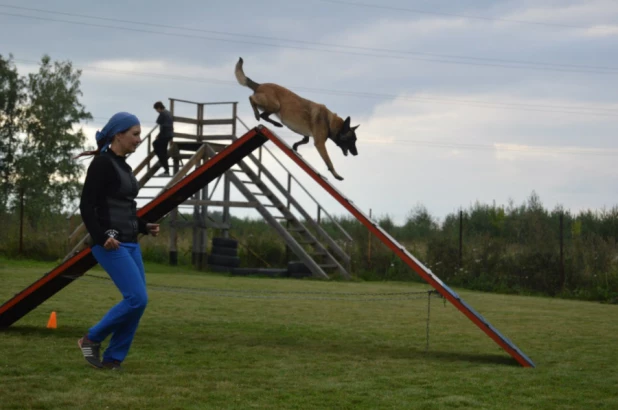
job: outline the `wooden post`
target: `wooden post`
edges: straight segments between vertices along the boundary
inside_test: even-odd
[[[460,270],[462,267],[462,258],[463,238],[463,212],[464,211],[460,210],[459,217],[459,259],[458,263]]]
[[[152,133],[149,133],[147,139],[146,143],[147,145],[147,156],[150,156],[152,148]],[[150,172],[150,162],[149,160],[146,164],[147,173],[149,170]]]
[[[175,207],[170,214],[170,231],[169,254],[169,261],[170,265],[175,266],[178,264],[178,255],[177,244],[178,234],[177,230],[178,212],[178,207]],[[173,171],[174,175],[178,173],[179,169],[179,158],[175,157],[173,160]]]
[[[224,177],[224,200],[227,204],[230,200],[230,191],[231,183],[228,172],[226,172],[223,177]],[[232,116],[232,136],[236,137],[236,131],[237,109],[237,104],[235,101],[232,108],[233,109]],[[226,204],[223,208],[223,221],[224,225],[229,224],[230,220],[230,207]],[[223,238],[229,238],[229,229],[223,229]]]
[[[208,236],[206,226],[206,220],[208,217],[208,206],[204,204],[200,208],[200,218],[199,222],[201,225],[199,229],[200,247],[199,245],[198,268],[200,270],[206,270],[208,265],[207,260]],[[199,124],[200,122],[198,137],[203,143],[204,130],[204,126],[203,122],[206,118],[205,111],[205,104],[199,104]],[[201,198],[203,201],[207,200],[209,195],[209,185],[207,184],[200,190],[201,194],[196,197]],[[202,165],[208,161],[208,154],[205,152],[201,159],[197,162],[195,169]]]
[[[288,212],[290,211],[290,207],[291,203],[290,198],[291,198],[292,176],[289,172],[287,178],[287,190],[288,194],[286,208]],[[286,261],[290,261],[291,250],[287,244],[286,245]],[[290,231],[289,230],[290,226],[290,221],[286,219],[286,230]],[[260,156],[261,154],[261,148],[263,147],[260,147]],[[261,173],[261,169],[259,169],[260,174]],[[261,163],[261,159],[260,157],[260,161]]]
[[[289,172],[288,174],[287,183],[287,191],[290,195],[291,197],[292,180],[292,176]],[[287,205],[286,207],[289,212],[290,208],[290,197],[288,197],[287,200]]]
[[[211,194],[209,188],[209,184],[206,184],[203,189],[203,193],[202,198],[204,200],[208,200]],[[202,207],[202,212],[204,227],[208,216],[208,205],[204,204]],[[205,150],[204,154],[201,161],[202,164],[206,163],[209,159],[209,153]],[[205,247],[204,251],[206,252],[207,243],[206,230],[205,231],[205,237],[204,241]],[[196,165],[196,170],[198,167]]]
[[[262,162],[262,147],[261,145],[258,149],[258,160],[261,164]],[[258,179],[261,179],[261,172],[262,174],[261,168],[258,168]]]
[[[564,253],[563,249],[564,235],[564,226],[563,222],[564,218],[564,214],[562,211],[559,216],[559,232],[560,260],[559,270],[560,274],[560,280],[562,289],[564,289],[566,285],[566,280],[564,268]]]
[[[230,189],[231,183],[229,177],[229,171],[224,174],[224,201],[226,204],[223,208],[223,223],[228,224],[230,220],[230,207],[228,204],[230,201]],[[229,229],[225,228],[223,231],[223,238],[229,238]]]
[[[170,234],[169,241],[169,264],[175,267],[178,263],[178,259],[177,242],[178,236],[177,229],[178,211],[177,207],[171,211],[169,219]],[[173,160],[173,174],[175,175],[179,170],[179,158],[175,157]],[[174,99],[169,98],[169,111],[174,119]]]
[[[235,138],[236,136],[236,129],[237,111],[237,102],[234,102],[233,105],[233,117],[232,130],[232,134]]]
[[[197,107],[197,119],[196,134],[198,138],[197,141],[202,141],[203,133],[204,110],[204,105],[202,104],[198,104]]]
[[[369,266],[371,266],[371,244],[372,234],[370,231],[368,234],[368,242],[367,261]],[[369,219],[372,220],[372,209],[370,209],[369,212]]]
[[[21,255],[23,252],[23,236],[24,214],[24,187],[21,187],[20,194],[20,223],[19,244],[19,254]]]
[[[199,206],[197,204],[193,208],[193,213],[192,218],[193,222],[192,227],[192,264],[195,268],[199,270],[199,245],[200,247],[199,238]],[[196,200],[196,203],[199,203],[200,193],[201,190],[198,190],[194,195],[193,193],[192,199]]]

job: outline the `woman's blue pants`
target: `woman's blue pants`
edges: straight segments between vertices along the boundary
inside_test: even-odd
[[[139,323],[148,301],[144,269],[140,247],[138,243],[121,243],[118,250],[107,250],[99,245],[93,246],[91,250],[96,260],[108,274],[123,296],[123,300],[111,308],[101,320],[88,331],[88,338],[94,342],[102,342],[111,334],[112,336],[109,345],[105,351],[103,357],[104,362],[116,360],[122,362],[127,355],[131,345]]]

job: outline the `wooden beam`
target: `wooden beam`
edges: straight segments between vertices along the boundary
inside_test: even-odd
[[[178,138],[187,139],[197,141],[205,141],[203,142],[222,140],[232,140],[234,137],[230,134],[221,134],[205,135],[199,136],[195,134],[191,134],[175,132],[174,134],[175,142],[179,142]]]
[[[189,173],[190,169],[196,165],[205,151],[204,145],[192,156],[192,157],[173,177],[166,185],[162,192],[166,190],[173,185],[183,178]]]
[[[170,101],[193,104],[208,105],[219,105],[234,104],[238,102],[233,101],[213,102],[199,102],[186,100],[173,98],[170,98]]]
[[[228,119],[217,119],[203,120],[185,117],[174,116],[173,119],[174,122],[191,124],[196,125],[233,125],[235,121],[232,119],[226,118]]]
[[[140,173],[142,169],[146,166],[155,155],[155,151],[151,151],[138,166],[134,169],[133,173],[136,175]]]
[[[206,229],[210,228],[215,229],[230,229],[230,225],[228,224],[212,221],[206,219],[203,225],[195,222],[196,221],[186,221],[178,220],[173,222],[171,220],[169,224],[175,228],[192,227],[197,226]]]
[[[188,200],[184,202],[183,201],[183,205],[199,205],[216,206],[223,207],[225,206],[243,208],[253,208],[257,206],[259,202],[241,201],[228,201],[206,200]]]

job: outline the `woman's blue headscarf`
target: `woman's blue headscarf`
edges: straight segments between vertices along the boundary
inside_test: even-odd
[[[109,146],[114,136],[119,133],[123,132],[136,125],[140,125],[139,119],[134,115],[127,112],[118,112],[110,118],[110,119],[101,131],[97,131],[96,136],[96,141],[101,153],[105,152]]]

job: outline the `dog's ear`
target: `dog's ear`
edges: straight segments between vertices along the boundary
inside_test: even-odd
[[[343,126],[343,130],[344,130],[348,131],[346,130],[350,129],[350,117],[348,116],[344,121]]]

